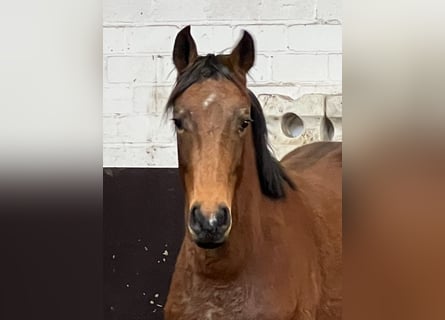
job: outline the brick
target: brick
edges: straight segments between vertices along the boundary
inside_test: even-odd
[[[300,87],[301,86],[292,84],[293,85],[280,85],[280,86],[273,84],[266,84],[264,85],[260,84],[258,85],[249,83],[249,89],[251,89],[257,96],[262,95],[283,95],[291,97],[296,97],[300,96]]]
[[[342,141],[342,118],[340,117],[338,118],[329,118],[329,120],[332,125],[332,129],[333,131],[329,134],[326,133],[327,137],[323,140],[336,141]]]
[[[326,116],[329,120],[332,125],[333,130],[329,138],[333,141],[342,141],[342,97],[343,96],[339,95],[326,96]]]
[[[149,56],[147,57],[109,57],[107,63],[108,81],[111,83],[120,83],[143,82],[153,82],[156,77],[155,60],[155,56]]]
[[[317,19],[318,19],[325,22],[340,22],[341,24],[342,18],[342,1],[340,0],[318,0],[317,5]]]
[[[263,0],[260,9],[260,19],[265,20],[277,20],[308,21],[312,21],[315,19],[316,9],[316,0],[301,0],[297,1],[293,0]]]
[[[251,69],[247,78],[249,82],[249,83],[253,83],[255,84],[270,81],[271,79],[271,74],[270,57],[262,55],[257,54],[255,58],[255,62],[253,67]]]
[[[171,86],[139,86],[133,88],[133,112],[140,113],[164,115],[165,107],[169,96],[172,90]]]
[[[337,83],[331,84],[332,83],[327,84],[323,84],[315,83],[316,84],[306,85],[306,84],[301,86],[300,89],[300,95],[308,94],[312,94],[316,93],[321,94],[336,94],[341,93],[342,89],[342,88],[341,84],[335,84]]]
[[[324,95],[305,95],[295,100],[288,97],[275,95],[263,95],[258,98],[263,105],[263,109],[268,127],[269,138],[274,150],[276,156],[280,159],[286,154],[297,147],[311,142],[323,140],[324,128]],[[294,114],[300,118],[303,124],[302,133],[295,137],[291,137],[286,135],[284,127],[286,123],[284,120],[287,114]]]
[[[257,20],[260,16],[262,0],[229,1],[213,0],[207,0],[202,8],[206,15],[206,20],[212,21],[217,20],[226,20],[230,21],[235,20]]]
[[[324,101],[325,97],[321,94],[307,94],[295,99],[286,96],[280,95],[262,95],[258,97],[263,106],[264,112],[270,115],[280,116],[281,115],[288,112],[293,112],[301,116],[306,116],[310,117],[315,116],[323,117],[325,113],[324,108]]]
[[[104,53],[123,53],[125,49],[125,44],[124,29],[122,28],[104,28],[103,31],[103,49]]]
[[[172,143],[176,141],[175,138],[174,128],[171,121],[167,118],[160,115],[142,115],[132,114],[134,115],[105,117],[103,119],[103,139],[104,143],[144,143],[148,142],[167,143]]]
[[[329,55],[329,77],[331,80],[340,81],[342,80],[342,56],[343,55],[340,54],[336,55]]]
[[[103,85],[106,85],[108,81],[108,57],[105,55],[103,55],[102,60],[102,66],[103,70],[102,71],[102,81]]]
[[[172,52],[175,38],[179,30],[177,27],[171,26],[153,26],[149,27],[140,27],[126,28],[126,41],[125,50],[130,53],[163,52]]]
[[[146,142],[173,143],[175,140],[175,135],[172,123],[165,117],[161,114],[135,114],[125,117],[120,117],[116,123],[118,132],[117,133],[119,137],[119,141],[124,142],[139,143]]]
[[[153,95],[154,87],[150,86],[138,86],[133,88],[132,105],[133,103],[133,112],[139,114],[145,114],[153,112],[157,111],[151,107],[151,101],[153,101]]]
[[[173,21],[189,23],[196,21],[230,21],[237,20],[250,21],[273,20],[314,21],[316,13],[316,0],[302,0],[298,1],[288,0],[271,0],[237,1],[203,0],[194,0],[192,5],[188,2],[184,1],[180,2],[172,0],[155,1],[141,0],[105,0],[103,7],[103,19],[105,23],[134,22],[162,22]]]
[[[119,141],[118,134],[118,119],[115,117],[110,117],[106,116],[108,117],[103,117],[103,125],[102,123],[103,131],[103,143],[106,143]]]
[[[276,51],[285,50],[287,45],[286,40],[286,27],[281,25],[256,25],[252,26],[246,25],[241,25],[243,26],[236,27],[234,33],[240,38],[242,30],[246,30],[251,33],[255,40],[256,50],[257,52],[270,51]]]
[[[297,51],[342,51],[342,27],[339,25],[299,25],[289,27],[288,32],[288,38],[289,49]]]
[[[163,113],[162,114],[150,116],[148,124],[149,124],[149,140],[156,143],[162,143],[171,144],[176,142],[176,138],[175,133],[173,122],[167,117],[163,116]]]
[[[119,144],[109,144],[104,141],[102,155],[103,167],[127,167],[130,159],[129,158],[128,160],[123,151],[123,146]]]
[[[176,144],[167,144],[159,145],[147,143],[126,144],[122,143],[123,144],[103,144],[103,166],[106,167],[178,167],[177,158],[177,149]]]
[[[147,145],[145,151],[147,156],[146,165],[150,167],[178,167],[178,162],[177,149],[176,142],[171,144],[153,145]]]
[[[154,95],[154,99],[153,104],[155,105],[157,113],[163,114],[166,106],[167,101],[170,95],[172,90],[172,86],[158,86],[155,88]]]
[[[121,142],[125,142],[138,143],[145,142],[149,141],[150,136],[149,131],[149,118],[145,115],[130,115],[132,116],[124,117],[120,118],[118,124],[118,132]]]
[[[153,98],[155,88],[151,86],[139,86],[133,88],[133,113],[155,113],[157,110],[152,104],[154,97]]]
[[[132,89],[128,86],[114,86],[110,87],[104,87],[103,92],[103,114],[118,113],[127,113],[131,112],[132,106]]]
[[[175,81],[177,74],[175,67],[173,63],[172,57],[169,53],[169,55],[159,56],[156,57],[157,62],[155,63],[157,64],[156,71],[156,82],[160,84],[167,84],[172,85]]]
[[[326,116],[329,117],[342,117],[342,95],[333,95],[331,96],[327,96],[326,99]]]
[[[103,5],[103,20],[105,23],[114,22],[137,22],[145,20],[152,12],[152,2],[147,0],[104,0]]]
[[[168,21],[184,21],[188,23],[192,21],[207,20],[207,16],[205,12],[205,8],[207,7],[207,0],[195,0],[191,3],[187,1],[164,0],[160,1],[151,1],[151,15],[145,15],[146,21],[159,21],[163,22]]]
[[[199,54],[204,55],[209,53],[213,53],[218,54],[225,50],[233,47],[235,42],[233,38],[233,31],[231,26],[207,26],[193,26],[191,30],[192,35],[195,40]],[[227,52],[227,54],[230,50],[225,51]]]
[[[281,82],[315,81],[323,81],[328,79],[328,63],[326,55],[277,55],[273,57],[272,64],[272,74],[273,80]]]
[[[257,96],[262,95],[278,95],[287,96],[294,99],[306,94],[339,94],[342,89],[341,84],[298,84],[278,85],[273,83],[271,84],[258,84],[260,85],[253,84],[249,84],[249,87]]]

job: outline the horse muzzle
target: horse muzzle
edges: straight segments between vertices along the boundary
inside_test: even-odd
[[[215,212],[208,214],[203,213],[199,204],[196,204],[191,207],[189,218],[188,229],[194,241],[199,247],[207,249],[213,249],[221,246],[227,238],[230,232],[232,221],[229,208],[223,204],[220,204]]]

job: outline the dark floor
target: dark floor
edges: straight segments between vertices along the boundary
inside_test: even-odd
[[[108,168],[104,170],[103,203],[104,249],[104,297],[105,319],[133,320],[140,319],[148,320],[163,319],[162,310],[164,306],[175,261],[184,234],[183,211],[183,195],[177,169],[150,169],[144,168],[114,169]]]

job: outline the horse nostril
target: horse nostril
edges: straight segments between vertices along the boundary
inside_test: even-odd
[[[216,220],[219,227],[223,227],[224,229],[230,226],[230,210],[224,205],[220,205],[218,209],[218,212],[216,216]]]
[[[193,231],[198,233],[199,232],[201,231],[203,223],[204,217],[202,214],[201,210],[199,205],[195,205],[191,208],[190,215],[190,226]]]
[[[198,220],[199,208],[199,206],[195,205],[194,205],[191,210],[191,219],[194,221]]]
[[[216,219],[219,226],[224,226],[229,224],[230,215],[229,210],[226,205],[220,205],[219,208],[218,212],[216,216]]]

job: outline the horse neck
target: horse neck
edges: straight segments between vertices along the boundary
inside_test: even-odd
[[[246,268],[248,263],[251,259],[262,240],[262,234],[260,210],[264,201],[259,182],[256,164],[256,157],[251,132],[249,132],[245,140],[242,162],[239,179],[234,193],[234,197],[232,205],[232,229],[228,239],[222,247],[210,250],[206,250],[200,249],[190,241],[187,241],[186,247],[188,252],[194,256],[193,262],[195,270],[200,274],[206,277],[210,278],[226,280],[231,277],[235,277]]]

